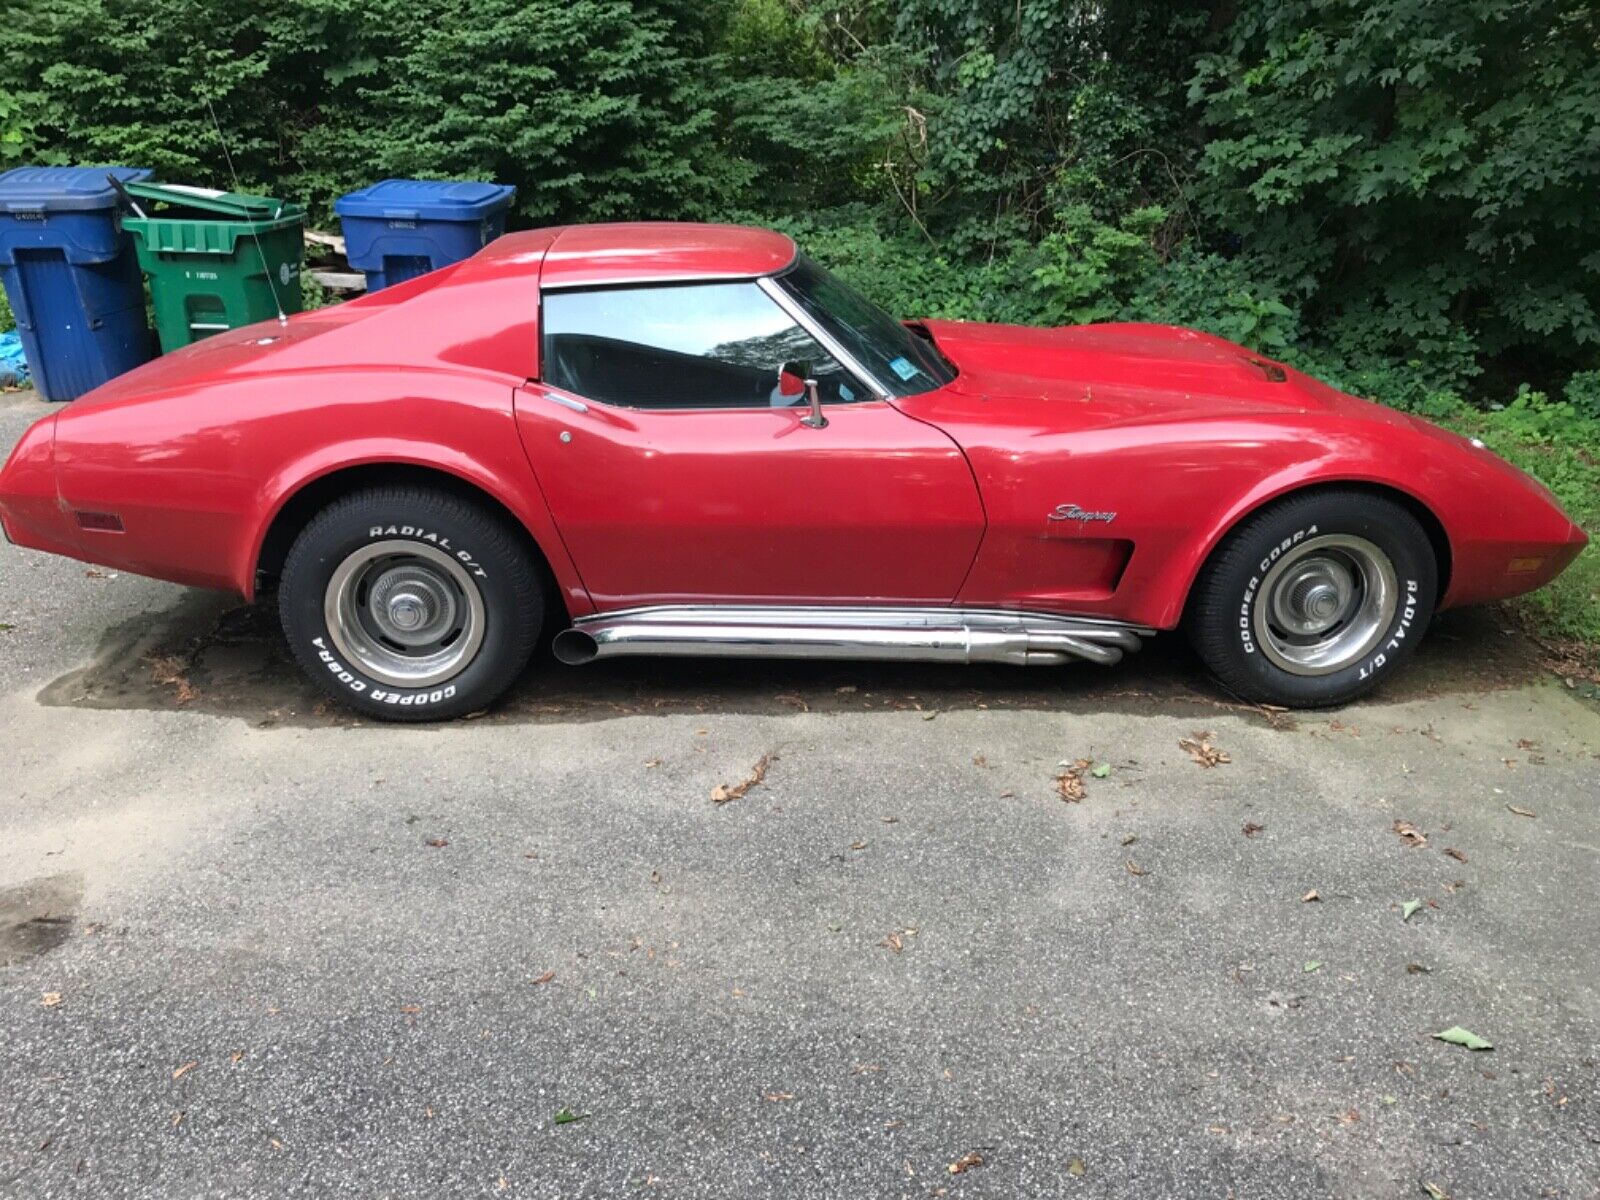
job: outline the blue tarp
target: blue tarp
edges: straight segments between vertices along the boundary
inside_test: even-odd
[[[21,386],[27,384],[29,376],[20,337],[15,329],[0,334],[0,386]]]

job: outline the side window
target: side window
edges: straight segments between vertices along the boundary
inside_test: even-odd
[[[866,394],[804,329],[752,282],[553,292],[543,295],[543,377],[546,383],[584,397],[620,407],[678,409],[792,407],[807,404],[805,395],[785,395],[779,385],[779,368],[787,361],[809,361],[825,404],[867,399]]]

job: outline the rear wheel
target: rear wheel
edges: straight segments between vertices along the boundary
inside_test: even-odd
[[[1184,620],[1197,652],[1227,689],[1245,699],[1296,707],[1335,705],[1363,694],[1394,672],[1413,650],[1433,613],[1438,572],[1429,538],[1415,517],[1402,505],[1385,497],[1351,491],[1322,491],[1292,497],[1253,515],[1227,536],[1203,569]]]
[[[301,531],[287,557],[278,592],[284,630],[297,660],[322,687],[340,701],[367,714],[393,720],[443,720],[482,708],[497,698],[526,666],[543,622],[543,595],[538,567],[519,534],[499,514],[447,493],[415,487],[372,488],[343,498],[322,511]]]

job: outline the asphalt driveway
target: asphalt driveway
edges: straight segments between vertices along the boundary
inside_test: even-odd
[[[567,670],[544,658],[501,709],[442,728],[378,727],[329,708],[296,676],[268,614],[215,597],[0,546],[0,1193],[9,1196],[1315,1196],[1596,1196],[1600,1178],[1600,700],[1541,672],[1493,611],[1442,620],[1414,671],[1383,694],[1340,712],[1288,717],[1225,703],[1171,638],[1106,672],[626,661]],[[0,397],[0,448],[46,406]],[[1476,1052],[1429,1036],[1458,1025],[1494,1044]]]

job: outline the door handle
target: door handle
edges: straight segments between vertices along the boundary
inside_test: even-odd
[[[539,394],[545,399],[575,412],[584,413],[589,412],[589,405],[579,400],[547,390],[543,390]]]

